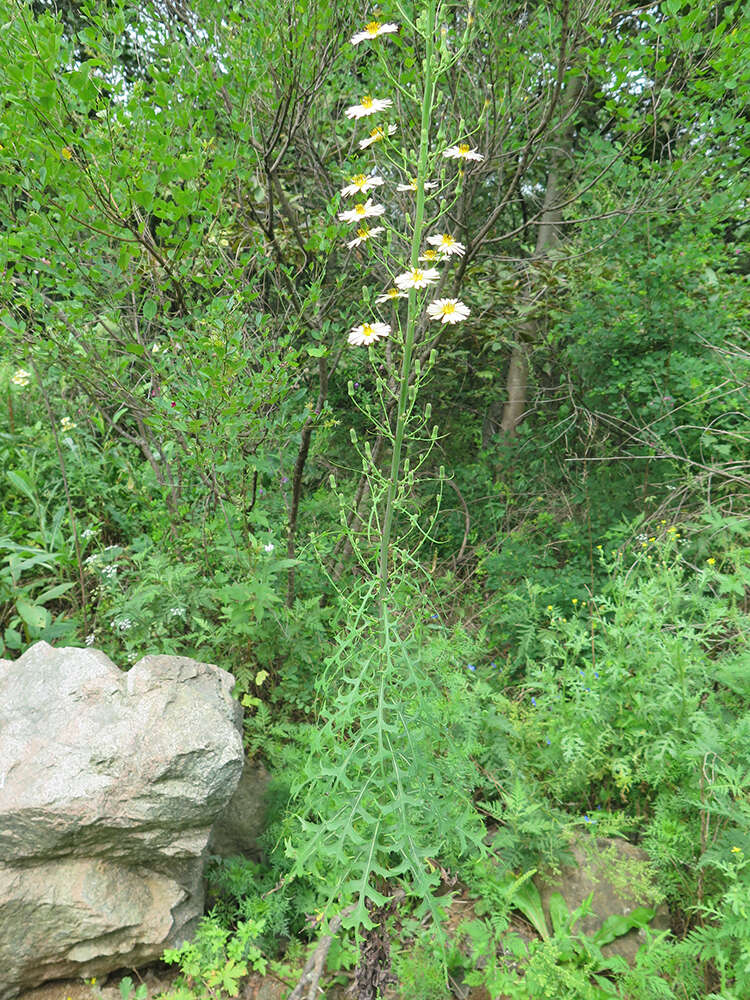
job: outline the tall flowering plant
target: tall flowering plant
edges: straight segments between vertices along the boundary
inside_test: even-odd
[[[433,363],[438,332],[469,317],[471,309],[460,299],[441,295],[453,262],[465,253],[465,244],[447,223],[467,165],[483,157],[461,136],[433,135],[433,110],[440,103],[439,81],[467,50],[472,18],[434,0],[428,0],[414,21],[398,3],[399,21],[372,21],[350,38],[352,47],[369,47],[368,58],[379,59],[385,93],[360,95],[343,113],[363,134],[356,144],[360,154],[341,190],[340,222],[351,228],[343,239],[352,256],[374,262],[388,279],[381,293],[363,304],[347,336],[353,350],[367,350],[380,403],[378,415],[359,402],[350,382],[350,397],[390,445],[390,461],[383,468],[369,445],[350,432],[369,485],[369,511],[362,536],[350,532],[351,546],[361,565],[363,583],[355,595],[340,592],[348,612],[335,652],[329,657],[319,679],[324,723],[315,733],[305,780],[297,787],[301,835],[290,847],[297,873],[319,874],[331,888],[331,900],[352,904],[350,920],[358,929],[374,926],[373,911],[385,903],[389,883],[396,879],[430,903],[437,871],[433,858],[481,841],[481,827],[464,790],[469,788],[471,732],[452,733],[452,704],[463,695],[462,679],[436,681],[431,665],[423,663],[420,638],[398,614],[393,592],[408,590],[421,568],[402,543],[415,527],[423,539],[427,532],[408,504],[416,469],[410,468],[409,443],[421,448],[416,466],[423,465],[437,438],[437,427],[430,427],[430,405],[417,409],[418,396]],[[408,84],[393,70],[386,49],[408,31],[424,54],[418,83]],[[415,112],[419,119],[419,144],[416,152],[400,149],[397,124],[389,119],[398,109],[400,120]],[[383,346],[400,361],[396,378],[384,379],[380,365]],[[397,208],[406,202],[402,226],[397,225]]]

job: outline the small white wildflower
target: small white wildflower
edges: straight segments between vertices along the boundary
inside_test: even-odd
[[[347,247],[350,249],[357,246],[384,231],[384,227],[374,227],[373,229],[369,229],[366,225],[357,230],[355,238],[347,243]]]
[[[410,192],[415,193],[417,190],[417,178],[412,178],[408,184],[400,184],[396,187],[398,192]],[[425,181],[423,185],[425,191],[436,188],[438,185],[434,182]]]
[[[11,382],[20,387],[25,387],[29,382],[31,378],[31,373],[20,367],[11,378]]]
[[[349,42],[355,46],[364,41],[374,39],[381,35],[398,31],[398,25],[394,23],[383,23],[376,21],[372,21],[365,26],[364,30],[353,35]]]
[[[384,214],[386,208],[381,204],[373,205],[372,200],[368,199],[365,203],[356,205],[353,209],[339,213],[338,217],[340,221],[348,223],[358,222],[365,218],[380,216]]]
[[[381,141],[387,136],[394,134],[397,130],[397,126],[392,123],[387,126],[377,126],[371,130],[368,137],[359,141],[359,147],[363,150],[375,143]]]
[[[427,242],[438,249],[440,253],[448,256],[454,254],[463,256],[465,252],[465,246],[454,239],[452,235],[445,233],[427,237]]]
[[[348,336],[348,343],[357,346],[367,345],[375,342],[380,338],[388,337],[392,329],[389,325],[379,322],[374,322],[372,323],[365,323],[355,327],[351,330]]]
[[[121,619],[115,619],[113,622],[113,628],[120,631],[124,632],[129,630],[132,626],[132,621],[129,617],[125,617]]]
[[[382,185],[384,182],[382,178],[378,176],[369,176],[361,173],[352,176],[350,179],[350,184],[344,187],[340,192],[343,197],[347,197],[362,193],[366,193],[373,188]]]
[[[92,564],[96,562],[100,558],[99,553],[93,553],[87,557],[84,561],[87,564]]]
[[[162,349],[158,342],[154,342],[152,346],[151,351],[153,354],[157,354],[161,352]]]
[[[435,249],[426,249],[423,254],[419,257],[419,261],[436,263],[445,259],[445,256],[441,254]]]
[[[108,579],[113,579],[117,574],[117,566],[111,564],[103,566],[101,570],[102,576]]]
[[[186,609],[180,606],[174,606],[169,609],[168,614],[170,618],[179,617],[184,617]]]
[[[395,283],[400,289],[417,288],[423,288],[439,279],[439,272],[434,268],[429,268],[423,269],[415,268],[399,275],[394,279]]]
[[[466,143],[462,143],[444,150],[442,155],[447,158],[460,159],[465,159],[479,161],[483,160],[484,156],[473,149]]]
[[[95,634],[90,632],[85,638],[85,646],[92,646],[95,641]]]
[[[263,546],[265,552],[270,554],[274,551],[275,547],[273,543],[269,542]]]
[[[454,324],[462,321],[466,319],[471,312],[460,300],[444,298],[446,299],[437,299],[427,307],[427,312],[431,319],[440,321],[443,323]]]
[[[407,293],[395,287],[392,287],[376,298],[375,303],[380,304],[394,300],[396,299],[408,297]]]
[[[67,416],[64,416],[60,422],[60,427],[63,432],[67,432],[72,430],[76,428],[77,424],[73,420]]]
[[[94,536],[95,532],[91,527],[84,529],[81,535],[82,539],[88,539]]]
[[[354,119],[358,119],[387,109],[391,107],[394,102],[390,99],[378,99],[368,95],[362,98],[360,104],[350,106],[344,113],[347,118]]]

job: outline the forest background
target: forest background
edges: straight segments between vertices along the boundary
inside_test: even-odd
[[[327,963],[332,974],[356,965],[359,996],[373,996],[387,981],[366,982],[367,964],[388,971],[380,927],[390,928],[401,995],[441,999],[458,978],[512,997],[747,997],[750,986],[750,779],[748,274],[750,11],[747,4],[667,1],[623,8],[584,0],[404,4],[364,11],[344,2],[45,3],[2,0],[0,156],[0,655],[14,657],[35,640],[100,647],[124,667],[151,651],[193,656],[233,671],[245,712],[246,748],[275,774],[263,861],[214,865],[214,907],[183,963],[182,997],[232,994],[241,968],[270,961],[293,978],[322,920],[344,927]],[[591,831],[644,845],[653,892],[669,904],[673,933],[652,937],[632,969],[603,965],[601,952],[563,919],[532,943],[511,934],[513,910],[531,912],[529,872],[564,860],[569,837]],[[464,302],[470,315],[454,325],[420,318],[421,291],[377,303],[409,258],[400,241],[439,218],[464,251],[443,257],[435,292]],[[378,171],[389,220],[383,240],[352,240],[343,187]],[[441,892],[455,875],[481,903],[461,949],[441,937]],[[345,110],[368,93],[395,101],[374,127],[351,123]],[[395,331],[370,347],[350,344],[350,330],[381,321]],[[350,44],[371,18],[400,29]],[[428,142],[437,172],[423,174]]]

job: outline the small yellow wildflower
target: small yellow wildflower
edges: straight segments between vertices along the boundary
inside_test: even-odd
[[[710,557],[707,559],[707,563],[710,567],[711,566],[715,565],[716,561],[714,557]]]
[[[69,147],[65,146],[61,150],[61,156],[66,160],[71,160],[73,156],[73,151]]]
[[[578,603],[578,599],[573,597],[572,602],[574,605]]]

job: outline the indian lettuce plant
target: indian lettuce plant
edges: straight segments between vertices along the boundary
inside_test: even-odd
[[[416,558],[420,547],[429,537],[435,521],[413,499],[415,479],[436,444],[439,429],[430,425],[431,406],[420,402],[442,333],[471,315],[469,307],[459,299],[441,294],[466,246],[443,223],[460,193],[464,172],[482,158],[466,134],[449,137],[432,120],[444,97],[438,90],[441,79],[467,50],[472,20],[436,0],[428,0],[413,21],[404,5],[396,4],[401,23],[373,21],[351,38],[351,45],[370,47],[366,58],[378,58],[384,93],[363,95],[343,112],[347,120],[367,126],[358,143],[360,155],[339,195],[349,207],[339,213],[340,222],[355,227],[345,240],[352,257],[374,264],[389,282],[379,296],[366,295],[347,337],[349,345],[366,353],[376,389],[376,403],[361,403],[350,382],[349,398],[390,447],[390,461],[379,461],[369,440],[361,442],[353,429],[350,437],[368,484],[366,512],[352,519],[344,494],[338,492],[343,526],[356,561],[357,576],[349,583],[333,580],[342,610],[337,642],[317,680],[322,724],[314,733],[307,768],[295,791],[299,828],[287,846],[294,863],[291,874],[318,879],[330,907],[347,908],[346,925],[371,931],[397,880],[433,912],[438,869],[434,859],[456,858],[468,849],[481,849],[482,828],[469,796],[475,730],[462,673],[451,664],[450,650],[431,645],[424,593],[431,584]],[[398,74],[387,54],[407,37],[423,53],[421,77]],[[395,113],[403,124],[414,113],[419,120],[419,144],[415,150],[400,148]],[[389,208],[399,205],[398,195],[410,199],[399,224],[389,221]]]

